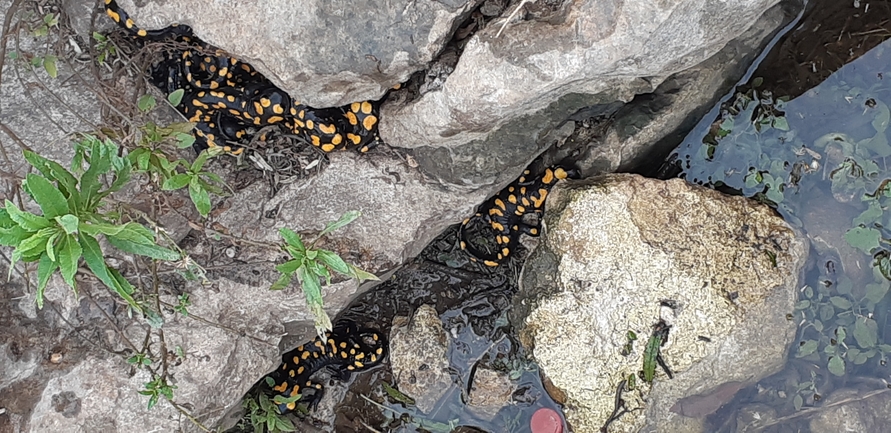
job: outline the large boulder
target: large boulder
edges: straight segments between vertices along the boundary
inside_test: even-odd
[[[387,89],[407,79],[410,74],[425,67],[444,46],[461,20],[479,4],[481,0],[401,0],[397,2],[328,0],[289,1],[285,0],[218,2],[187,0],[172,2],[135,2],[131,0],[118,0],[119,4],[130,14],[139,26],[157,30],[173,23],[189,24],[200,38],[235,55],[253,66],[303,103],[317,107],[338,106],[361,100],[380,98]]]
[[[605,424],[615,407],[615,389],[630,376],[636,377],[637,389],[622,394],[629,412],[610,424],[609,431],[632,432],[649,425],[650,431],[701,432],[701,413],[684,412],[682,397],[712,393],[728,383],[739,388],[780,370],[797,325],[784,317],[793,308],[799,274],[807,256],[807,243],[766,206],[685,183],[681,180],[657,181],[631,175],[611,175],[595,182],[557,187],[548,200],[547,238],[529,260],[523,273],[521,294],[515,299],[514,323],[522,328],[521,339],[530,347],[545,376],[566,395],[565,415],[575,431],[595,431]],[[671,327],[661,355],[675,376],[670,380],[658,367],[652,388],[636,375],[642,370],[645,345],[661,318]],[[622,354],[630,330],[637,335],[628,355]],[[664,306],[673,300],[673,309]]]

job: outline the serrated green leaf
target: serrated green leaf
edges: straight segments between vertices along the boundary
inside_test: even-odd
[[[870,255],[872,250],[879,247],[879,241],[881,238],[881,233],[876,229],[869,227],[855,227],[848,230],[845,234],[846,241],[852,246],[859,249]]]
[[[107,239],[111,245],[123,251],[148,257],[155,259],[169,261],[178,261],[181,257],[177,252],[154,244],[143,244],[124,239],[114,236],[106,236]]]
[[[48,227],[39,230],[23,241],[18,245],[15,251],[17,253],[22,257],[26,257],[34,255],[38,255],[44,251],[46,246],[46,241],[56,233],[58,232],[58,228]]]
[[[43,254],[39,260],[38,269],[38,285],[36,293],[36,302],[38,309],[42,309],[44,301],[44,292],[50,278],[53,273],[58,266],[54,261],[49,258],[47,254]]]
[[[66,214],[55,218],[56,221],[65,232],[67,234],[72,234],[77,233],[80,221],[78,217],[74,215],[70,214]]]
[[[301,254],[305,254],[306,250],[301,238],[298,234],[288,228],[284,227],[279,229],[280,236],[284,239],[287,244],[297,249]]]
[[[11,246],[17,246],[22,242],[32,236],[35,232],[26,230],[16,224],[15,226],[7,228],[0,228],[0,245]]]
[[[56,231],[47,239],[45,247],[45,252],[51,261],[56,262],[55,247],[55,243],[58,238],[62,235],[62,231]]]
[[[184,187],[188,185],[192,178],[192,175],[185,173],[179,173],[169,178],[164,182],[162,186],[162,190],[176,190]]]
[[[5,199],[5,209],[9,218],[24,229],[31,231],[36,231],[50,226],[51,222],[47,219],[18,209],[11,201]]]
[[[44,177],[30,172],[23,183],[23,187],[39,206],[45,218],[50,219],[70,212],[67,203],[65,196],[48,180]]]
[[[58,264],[63,280],[70,286],[74,288],[75,286],[74,276],[77,270],[77,264],[82,254],[82,249],[77,239],[74,235],[66,235],[60,239],[58,250]]]
[[[202,217],[206,217],[209,213],[211,206],[209,195],[205,189],[198,183],[197,177],[192,177],[189,184],[189,194],[191,199],[199,213]]]
[[[807,356],[813,353],[817,350],[818,346],[818,342],[815,340],[806,340],[805,343],[799,346],[798,352],[795,356],[799,358]]]
[[[833,374],[837,376],[843,376],[845,372],[845,364],[843,359],[839,356],[833,356],[829,358],[828,365],[828,370]]]
[[[862,316],[856,319],[853,334],[858,346],[864,349],[869,349],[875,347],[877,342],[877,324],[873,319]]]
[[[169,101],[171,105],[176,106],[180,105],[181,102],[184,95],[185,89],[178,89],[172,92],[167,96],[167,100]]]
[[[331,232],[340,228],[350,223],[355,220],[361,216],[361,212],[357,211],[348,211],[341,216],[338,220],[327,224],[325,228],[319,235],[320,238]]]

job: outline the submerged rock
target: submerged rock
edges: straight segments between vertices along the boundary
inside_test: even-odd
[[[741,197],[731,197],[678,180],[658,181],[631,175],[611,175],[595,183],[573,184],[555,190],[549,200],[547,239],[526,264],[513,322],[521,327],[521,338],[532,350],[545,376],[566,395],[565,414],[574,431],[597,431],[613,413],[617,386],[632,375],[638,387],[621,395],[630,411],[610,424],[610,432],[633,432],[647,425],[648,431],[701,432],[701,413],[717,408],[689,407],[685,413],[676,403],[690,395],[724,394],[780,370],[796,327],[784,317],[794,304],[799,273],[808,253],[806,242],[767,207]],[[660,318],[672,327],[660,354],[674,375],[672,380],[657,366],[652,388],[639,378],[646,344]],[[627,355],[622,354],[630,330],[638,336]]]
[[[881,388],[872,390],[842,389],[836,391],[828,397],[819,409],[814,409],[816,413],[809,423],[811,433],[862,432],[873,432],[886,431],[891,423],[891,389]]]
[[[422,305],[408,321],[405,317],[397,317],[394,321],[390,339],[390,363],[396,385],[401,392],[415,399],[415,405],[421,412],[428,413],[433,409],[435,404],[448,390],[452,383],[449,368],[449,362],[446,351],[449,345],[449,338],[435,309],[429,305]]]

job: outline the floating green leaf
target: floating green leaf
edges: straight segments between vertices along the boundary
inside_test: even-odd
[[[881,234],[877,229],[860,226],[849,229],[845,234],[845,240],[852,246],[859,249],[867,254],[871,254],[871,251],[879,247],[879,241],[881,238]]]
[[[875,347],[877,342],[877,324],[873,319],[861,316],[856,319],[853,334],[858,346],[864,349],[869,349]]]
[[[833,356],[829,358],[828,365],[828,370],[833,374],[837,376],[843,376],[845,372],[845,363],[842,357],[838,356]]]

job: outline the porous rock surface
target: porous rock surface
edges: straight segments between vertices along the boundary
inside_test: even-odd
[[[390,339],[390,361],[396,385],[401,392],[415,399],[415,405],[422,413],[430,413],[436,403],[450,387],[451,383],[447,353],[449,338],[435,309],[429,305],[422,305],[415,312],[409,321],[404,317],[395,317]]]
[[[242,0],[219,2],[205,0],[149,1],[118,0],[119,4],[144,28],[159,29],[174,23],[189,24],[202,40],[228,51],[257,68],[262,73],[303,103],[318,107],[336,106],[367,99],[379,99],[387,89],[407,79],[410,74],[422,68],[442,49],[460,20],[482,1],[478,0],[404,0],[383,2],[372,0],[266,0],[262,1]]]
[[[610,432],[656,431],[701,432],[701,419],[682,416],[674,405],[684,396],[707,393],[728,382],[752,383],[780,369],[796,327],[784,315],[793,309],[799,272],[807,257],[807,242],[766,207],[741,197],[731,197],[677,180],[659,181],[632,175],[610,175],[593,182],[560,186],[550,196],[545,221],[549,230],[541,248],[527,261],[513,319],[521,328],[522,340],[531,347],[544,375],[566,395],[565,417],[575,431],[598,431],[614,409],[616,388],[622,380],[642,370],[644,348],[656,322],[663,317],[672,327],[661,354],[675,375],[670,381],[658,367],[652,389],[638,378],[636,391],[623,393],[627,409],[644,408],[626,414],[610,425]],[[628,357],[620,353],[630,330],[638,336]],[[668,315],[659,302],[673,299],[678,306]]]

